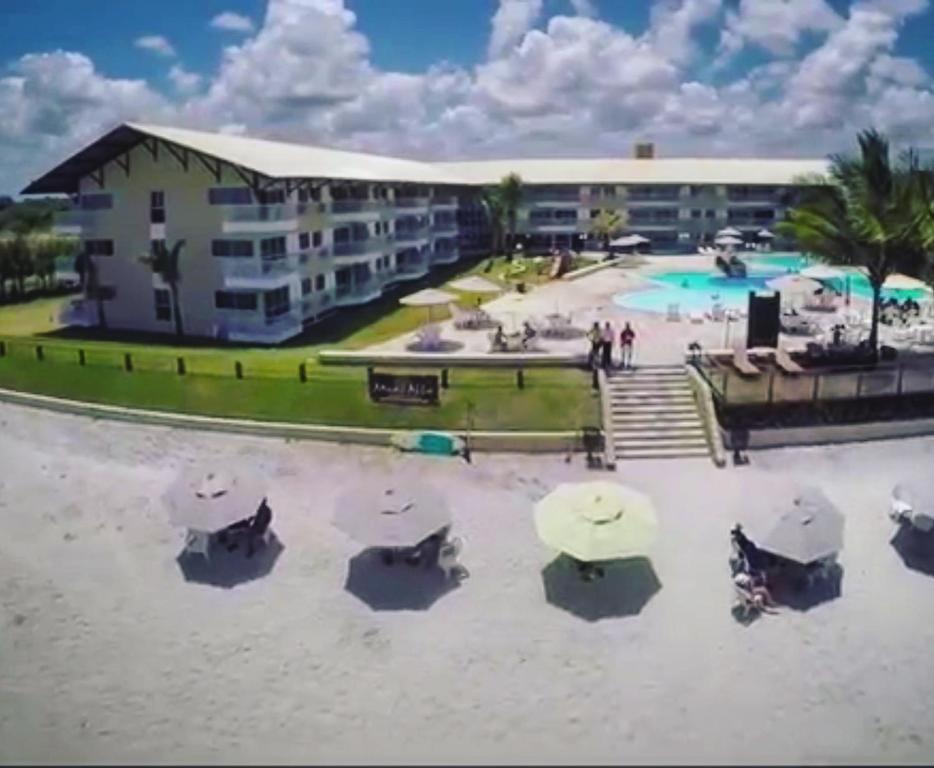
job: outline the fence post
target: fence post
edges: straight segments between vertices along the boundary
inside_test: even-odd
[[[184,357],[178,356],[176,362],[177,374],[181,376],[186,374],[186,365]]]
[[[771,405],[773,402],[774,394],[775,372],[773,369],[770,373],[768,388],[768,403]]]
[[[525,388],[525,384],[524,373],[523,369],[519,368],[516,372],[516,378],[517,386],[520,390]]]
[[[238,379],[243,379],[243,367],[241,361],[235,361],[235,377]]]
[[[440,384],[441,388],[445,389],[449,389],[449,369],[445,368],[441,370]]]
[[[133,367],[131,353],[124,353],[124,367],[127,372],[133,372]]]
[[[307,382],[307,374],[306,363],[302,361],[299,365],[298,373],[300,382],[303,383]]]
[[[6,355],[6,342],[4,341],[0,341],[0,357],[2,357]]]
[[[812,393],[812,401],[816,402],[819,398],[819,387],[821,378],[821,374],[817,373],[814,378],[814,383]]]
[[[863,377],[863,373],[859,372],[857,377],[856,394],[856,399],[860,399],[861,397]]]
[[[86,366],[86,357],[84,349],[78,348],[78,362],[79,366]]]
[[[595,391],[599,391],[599,377],[598,370],[597,366],[592,366],[592,389]]]
[[[44,361],[44,350],[42,345],[36,345],[35,350],[36,357],[38,361]]]
[[[899,364],[899,369],[898,373],[896,394],[900,397],[903,393],[903,384],[904,364]]]

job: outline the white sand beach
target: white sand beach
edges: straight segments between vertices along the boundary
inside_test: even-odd
[[[893,482],[927,480],[934,457],[934,438],[755,453],[751,467],[718,470],[706,459],[622,464],[615,478],[649,494],[657,505],[661,533],[650,562],[661,586],[635,614],[589,622],[546,601],[541,570],[556,556],[536,540],[531,504],[561,480],[593,478],[579,458],[481,455],[470,466],[461,460],[400,456],[387,450],[213,435],[92,420],[0,405],[0,763],[375,762],[931,763],[934,751],[929,702],[934,676],[934,578],[907,568],[888,542],[894,528],[885,515]],[[428,477],[449,495],[470,578],[423,611],[376,611],[344,589],[349,559],[361,549],[330,524],[334,500],[346,486],[409,470]],[[729,529],[742,510],[754,509],[783,478],[817,482],[846,514],[843,595],[802,612],[788,608],[743,627],[730,616]],[[229,589],[185,581],[176,561],[183,534],[171,528],[158,499],[181,465],[259,466],[272,480],[273,528],[285,547],[269,574]]]

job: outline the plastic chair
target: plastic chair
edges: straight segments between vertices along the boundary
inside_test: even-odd
[[[459,563],[458,557],[463,547],[463,542],[461,538],[456,537],[442,543],[439,549],[437,562],[439,567],[443,572],[446,580],[455,578],[459,580],[469,575],[465,567]]]
[[[209,550],[210,548],[210,534],[206,532],[189,529],[186,535],[185,548],[186,554],[199,554],[209,561],[210,558]]]

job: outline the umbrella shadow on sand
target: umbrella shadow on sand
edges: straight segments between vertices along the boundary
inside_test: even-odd
[[[930,576],[934,576],[934,532],[923,532],[906,523],[899,526],[898,530],[890,541],[892,546],[908,568]]]
[[[438,599],[459,586],[457,579],[446,578],[443,570],[435,564],[427,567],[423,564],[410,565],[400,560],[390,566],[383,561],[380,548],[369,548],[350,559],[345,584],[345,589],[375,611],[424,611],[431,607]]]
[[[270,533],[268,544],[258,543],[253,557],[247,558],[243,544],[230,553],[225,547],[215,544],[211,547],[210,560],[200,555],[182,552],[175,558],[186,581],[228,589],[264,577],[270,573],[285,547],[274,533]]]
[[[637,615],[662,586],[649,559],[645,557],[635,557],[601,563],[605,575],[590,582],[582,579],[573,561],[565,555],[560,555],[542,570],[546,600],[553,605],[587,621],[593,622],[603,619]]]
[[[771,594],[778,605],[802,612],[806,612],[812,608],[840,597],[842,593],[842,585],[844,570],[840,563],[835,563],[829,570],[827,576],[807,586],[800,579],[790,578],[782,578],[771,589]]]

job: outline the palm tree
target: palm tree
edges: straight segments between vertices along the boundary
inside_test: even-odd
[[[497,255],[502,251],[503,245],[503,233],[504,211],[498,188],[488,188],[483,190],[482,197],[482,201],[488,215],[490,223],[492,239],[491,245],[492,255]]]
[[[610,241],[628,226],[628,215],[623,211],[618,211],[603,209],[598,212],[597,216],[592,219],[590,226],[590,233],[601,240],[603,245],[604,250],[609,251],[610,247]]]
[[[98,326],[103,329],[107,329],[107,321],[104,306],[104,296],[100,288],[98,266],[93,255],[89,254],[86,245],[75,254],[74,271],[78,274],[80,285],[86,297],[95,299],[97,308]]]
[[[800,204],[790,211],[788,220],[778,225],[778,230],[796,239],[799,247],[830,263],[863,267],[872,288],[873,300],[869,346],[875,356],[878,349],[878,328],[882,285],[889,276],[899,270],[917,273],[921,267],[924,252],[922,232],[924,222],[923,197],[924,182],[917,156],[909,151],[892,163],[887,139],[874,129],[858,134],[859,157],[832,155],[829,173],[826,177],[809,177]]]
[[[154,275],[158,275],[168,287],[171,295],[172,311],[177,336],[184,336],[178,291],[181,280],[180,261],[180,255],[186,241],[183,239],[176,242],[170,250],[162,240],[152,240],[151,253],[142,257],[140,261],[150,267]]]
[[[507,232],[506,245],[507,258],[511,259],[514,247],[516,230],[518,208],[522,199],[522,179],[517,173],[511,173],[501,179],[498,189],[498,196],[501,204]]]

